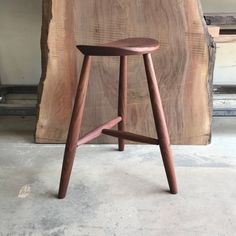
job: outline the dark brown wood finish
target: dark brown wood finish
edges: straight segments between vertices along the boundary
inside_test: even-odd
[[[119,85],[119,89],[118,108],[118,116],[121,116],[122,118],[122,123],[121,121],[118,125],[118,130],[120,131],[124,131],[126,130],[127,114],[127,94],[128,90],[127,71],[128,70],[127,65],[127,56],[121,56],[120,59],[120,70]],[[118,140],[118,147],[119,151],[123,151],[124,149],[125,143],[124,139],[120,138]]]
[[[58,198],[61,199],[65,197],[67,190],[69,181],[74,160],[77,146],[77,144],[79,137],[83,114],[87,90],[89,78],[90,68],[91,62],[91,58],[90,56],[86,56],[85,55],[83,64],[79,82],[74,106],[71,120],[67,139],[65,150],[63,163],[62,168]]]
[[[220,34],[223,35],[231,35],[235,36],[236,34],[236,29],[220,29]]]
[[[109,129],[120,123],[122,120],[122,118],[120,117],[116,117],[118,118],[113,119],[110,121],[105,123],[99,127],[95,129],[79,139],[77,145],[78,146],[79,146],[83,144],[87,143],[92,140],[96,138],[101,135],[103,130],[105,129]]]
[[[85,103],[85,99],[88,85],[91,60],[91,55],[85,55],[82,69],[75,102],[72,116],[69,131],[65,150],[60,183],[58,198],[64,198],[66,194],[77,147],[92,140],[103,134],[109,135],[118,138],[119,142],[119,150],[124,151],[124,141],[125,139],[138,142],[160,145],[161,152],[171,193],[176,194],[177,192],[177,187],[172,155],[170,145],[170,141],[159,91],[150,52],[149,54],[145,54],[147,45],[144,42],[144,45],[139,45],[140,49],[138,51],[143,51],[143,55],[149,90],[154,119],[158,136],[159,139],[156,139],[124,131],[126,130],[127,111],[127,56],[129,53],[120,57],[119,95],[118,110],[118,116],[110,121],[105,123],[99,127],[79,139],[81,125]],[[132,40],[134,40],[133,46],[137,47],[137,41],[134,39],[128,40],[131,48],[132,48]],[[109,129],[118,123],[118,131]],[[105,49],[106,53],[107,49]]]
[[[164,113],[158,86],[154,69],[152,61],[151,54],[145,54],[144,57],[144,62],[146,71],[149,90],[152,107],[154,119],[160,147],[161,152],[163,161],[165,168],[168,181],[171,193],[176,194],[178,190],[177,191],[177,186],[174,168],[174,166],[171,149],[170,146],[170,141],[167,127]]]
[[[77,47],[82,53],[86,55],[101,56],[120,56],[135,55],[149,53],[159,48],[159,43],[157,40],[149,38],[126,38],[108,43],[97,45],[78,45]]]
[[[159,143],[158,139],[156,139],[140,135],[134,134],[129,132],[119,131],[107,129],[103,129],[102,132],[102,133],[108,135],[115,137],[121,138],[123,139],[132,141],[137,142],[149,144],[158,145]]]

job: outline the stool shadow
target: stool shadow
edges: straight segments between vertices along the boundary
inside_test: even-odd
[[[158,194],[170,194],[170,192],[168,189],[168,184],[167,186],[163,186],[159,184],[157,179],[150,181],[149,179],[145,178],[145,174],[142,176],[132,173],[127,172],[122,169],[118,168],[117,168],[111,172],[110,173],[113,182],[113,191],[115,187],[116,189],[117,187],[117,191],[123,192],[128,194],[137,194],[141,196],[153,195]]]

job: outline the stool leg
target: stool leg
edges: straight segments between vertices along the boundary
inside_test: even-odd
[[[87,91],[91,61],[91,57],[89,56],[85,56],[84,59],[82,68],[79,82],[76,96],[71,120],[68,134],[67,139],[64,155],[64,158],[62,167],[60,183],[58,198],[61,199],[65,197],[66,195],[72,168],[77,147],[77,144],[79,137],[83,114],[85,104],[85,100]]]
[[[118,116],[120,116],[122,117],[122,121],[118,124],[118,130],[121,131],[125,131],[126,127],[127,113],[127,56],[121,56],[120,59],[120,66],[119,85],[119,89],[118,108]],[[124,149],[125,143],[124,139],[120,138],[118,138],[118,141],[119,151],[123,151]]]
[[[163,109],[160,95],[157,82],[153,64],[151,56],[151,54],[145,54],[144,57],[144,61],[146,72],[149,90],[152,107],[155,123],[156,128],[161,152],[164,165],[171,193],[176,194],[178,190],[177,191],[177,186],[175,173],[173,160],[172,156],[172,152],[170,146],[170,141],[167,127]]]

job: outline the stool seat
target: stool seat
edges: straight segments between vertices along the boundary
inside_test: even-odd
[[[97,45],[77,45],[77,47],[84,55],[99,56],[123,56],[130,55],[147,54],[152,52],[159,48],[159,43],[157,40],[150,38],[128,38],[120,40],[109,42],[109,43]]]

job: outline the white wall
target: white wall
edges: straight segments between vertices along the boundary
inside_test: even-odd
[[[40,78],[41,70],[40,36],[41,20],[41,0],[0,0],[0,79],[2,84],[38,84]]]
[[[236,0],[201,0],[204,12],[208,13],[217,12],[236,12]]]
[[[214,75],[214,84],[229,84],[233,85],[232,84],[236,85],[236,41],[233,43],[217,43],[217,47],[216,60]]]

